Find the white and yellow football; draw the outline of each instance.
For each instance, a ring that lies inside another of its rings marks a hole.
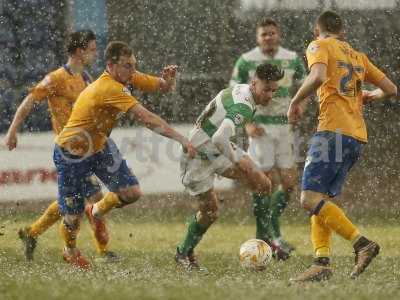
[[[240,245],[239,258],[241,266],[247,269],[260,271],[265,269],[267,265],[270,261],[272,257],[272,250],[268,244],[265,241],[257,239],[251,239]]]

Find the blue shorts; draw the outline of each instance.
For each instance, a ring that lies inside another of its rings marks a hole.
[[[137,179],[128,167],[125,159],[123,159],[115,143],[108,138],[106,146],[103,150],[88,157],[82,158],[71,154],[57,145],[55,146],[53,159],[58,173],[58,201],[61,214],[81,214],[84,210],[85,200],[92,189],[92,184],[90,179],[94,174],[101,180],[110,191],[115,192],[122,188],[139,184]]]
[[[90,198],[100,192],[101,192],[101,186],[99,182],[99,181],[95,175],[93,175],[86,178],[85,185],[85,197],[86,199]]]
[[[351,137],[337,133],[326,131],[316,132],[312,138],[310,146],[308,151],[302,179],[302,190],[309,190],[325,194],[331,197],[334,197],[340,194],[348,172],[359,158],[361,153],[363,143]]]

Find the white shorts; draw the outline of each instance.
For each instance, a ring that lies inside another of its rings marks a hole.
[[[182,182],[188,192],[193,196],[195,196],[206,192],[214,187],[214,180],[216,175],[220,175],[222,174],[233,165],[231,161],[228,158],[221,154],[216,153],[215,151],[210,151],[216,155],[208,155],[209,158],[196,156],[196,157],[190,160],[187,155],[188,154],[182,153],[180,163]],[[245,154],[243,150],[236,146],[237,155],[241,156]]]
[[[294,139],[291,125],[258,125],[264,129],[265,133],[262,137],[249,139],[249,156],[255,161],[262,171],[268,171],[275,167],[281,169],[290,169],[295,165],[294,144]]]

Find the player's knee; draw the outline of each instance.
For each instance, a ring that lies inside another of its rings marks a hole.
[[[64,216],[63,221],[64,224],[66,228],[67,228],[74,231],[78,229],[80,225],[81,215],[70,215],[68,214]]]
[[[324,199],[323,195],[319,196],[321,195],[318,193],[312,193],[314,192],[309,193],[308,191],[303,191],[300,198],[301,206],[306,210],[310,212],[314,211],[315,207],[319,204],[320,201]]]
[[[209,207],[208,209],[204,209],[199,212],[197,217],[200,222],[204,224],[210,225],[215,222],[218,218],[219,214],[218,209],[217,207]]]
[[[282,169],[279,174],[281,179],[281,183],[283,190],[287,192],[291,192],[295,187],[297,183],[297,177],[296,170],[290,169]]]
[[[210,223],[214,223],[218,218],[219,217],[219,213],[218,209],[212,209],[214,210],[210,210],[208,213],[208,217],[210,221]]]
[[[102,192],[100,190],[99,192],[93,195],[88,198],[87,199],[88,202],[92,203],[96,203],[101,200],[104,196]]]
[[[272,187],[272,183],[270,179],[264,174],[260,172],[260,174],[258,174],[257,178],[253,184],[253,192],[259,193],[261,194],[265,194],[269,195],[271,192]]]
[[[303,209],[307,210],[311,209],[309,207],[310,204],[307,197],[303,194],[305,193],[301,193],[300,202],[301,206]]]
[[[117,193],[119,197],[119,199],[121,203],[120,207],[122,207],[133,203],[137,201],[143,194],[139,186],[137,185],[134,186],[122,189]]]
[[[282,188],[285,192],[289,193],[293,192],[293,191],[295,187],[296,183],[294,178],[284,178],[286,179],[282,179]]]
[[[205,224],[210,225],[216,221],[218,217],[218,203],[217,198],[213,190],[208,192],[203,194],[199,197],[200,202],[199,207],[198,219],[201,223]]]

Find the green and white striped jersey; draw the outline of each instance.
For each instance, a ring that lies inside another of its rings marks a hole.
[[[262,53],[260,48],[258,47],[242,55],[237,61],[235,65],[230,83],[230,87],[236,84],[248,83],[254,75],[257,67],[259,65],[267,62],[279,66],[285,73],[284,78],[279,81],[279,87],[269,105],[264,107],[258,106],[254,120],[256,123],[267,124],[286,124],[287,122],[286,114],[290,103],[291,97],[290,93],[295,81],[300,81],[304,79],[306,72],[302,61],[295,52],[279,47],[278,51],[274,57],[271,57]]]
[[[190,133],[189,139],[195,147],[199,146],[210,140],[221,124],[223,120],[227,118],[232,120],[236,128],[242,127],[247,123],[252,121],[256,107],[250,88],[249,84],[239,84],[221,91],[218,94],[206,107],[197,120],[195,126]]]

